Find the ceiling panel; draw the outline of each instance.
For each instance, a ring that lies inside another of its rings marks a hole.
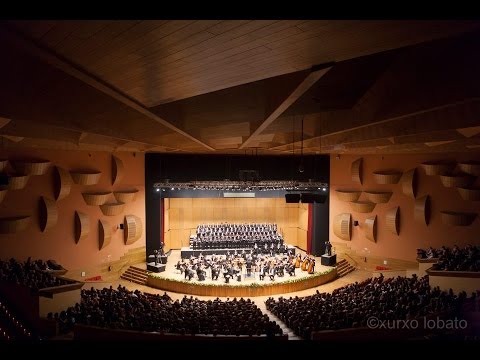
[[[124,92],[149,107],[214,91],[306,69],[316,64],[341,61],[456,34],[477,28],[479,24],[475,21],[413,21],[359,20],[334,21],[316,20],[258,20],[252,21],[230,20],[166,20],[123,21],[98,22],[67,21],[49,22],[9,23],[15,28]]]
[[[480,21],[295,20],[216,20],[172,20],[10,21],[0,24],[0,47],[6,56],[0,57],[0,124],[1,146],[114,151],[143,151],[240,154],[256,151],[262,154],[280,154],[299,153],[303,142],[303,153],[399,153],[461,151],[478,151],[480,129]],[[318,78],[313,78],[320,65],[335,62],[330,70]],[[309,80],[300,96],[294,92]]]

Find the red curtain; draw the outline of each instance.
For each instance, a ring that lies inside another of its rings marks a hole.
[[[164,230],[165,232],[164,225],[164,198],[161,198],[160,201],[161,201],[160,208],[161,209],[160,214],[160,226],[161,224],[160,233],[160,243],[164,244]]]
[[[312,244],[313,224],[313,204],[309,203],[311,204],[308,204],[308,215],[307,234],[307,254],[311,254]]]

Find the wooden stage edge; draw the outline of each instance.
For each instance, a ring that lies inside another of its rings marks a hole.
[[[193,295],[219,297],[250,297],[265,296],[288,293],[309,289],[332,281],[337,278],[337,269],[333,268],[328,273],[316,274],[298,281],[290,282],[269,283],[264,285],[256,283],[253,285],[242,286],[236,285],[199,284],[183,282],[155,276],[150,274],[147,279],[147,286],[167,291],[184,294]]]

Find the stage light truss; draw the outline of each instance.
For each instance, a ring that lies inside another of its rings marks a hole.
[[[183,190],[187,189],[192,190],[205,190],[228,191],[272,191],[276,190],[295,191],[316,191],[321,190],[326,191],[328,184],[324,182],[311,181],[305,182],[289,180],[283,181],[284,180],[246,181],[234,181],[226,180],[224,181],[202,181],[180,182],[172,182],[168,181],[155,183],[154,187],[157,191],[164,190]]]

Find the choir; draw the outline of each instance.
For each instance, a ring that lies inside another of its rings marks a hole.
[[[221,224],[201,224],[197,226],[196,234],[190,237],[190,248],[194,250],[203,249],[247,249],[251,248],[277,252],[281,253],[286,252],[286,248],[283,237],[277,230],[277,224],[261,224],[257,223],[243,224],[235,224],[223,223]]]

